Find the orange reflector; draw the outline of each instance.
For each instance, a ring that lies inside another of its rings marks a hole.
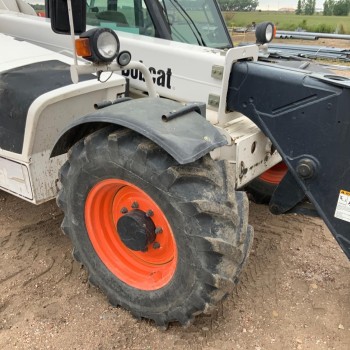
[[[75,46],[77,55],[83,57],[90,57],[91,55],[91,50],[89,44],[89,39],[87,38],[80,38],[75,40]]]
[[[274,24],[273,28],[274,26],[273,31],[273,38],[277,37],[276,36],[277,28]]]

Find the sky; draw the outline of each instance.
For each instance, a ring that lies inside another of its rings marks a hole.
[[[270,9],[271,10],[276,10],[280,8],[288,7],[295,8],[297,7],[298,0],[259,0],[259,4],[258,9],[266,10]],[[316,0],[316,8],[323,8],[323,6],[324,0]]]

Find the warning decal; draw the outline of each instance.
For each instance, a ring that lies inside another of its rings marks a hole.
[[[350,193],[349,191],[341,190],[339,194],[339,196],[334,216],[339,219],[349,222],[350,222]]]

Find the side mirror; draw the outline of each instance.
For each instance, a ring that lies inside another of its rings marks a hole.
[[[51,21],[51,27],[54,32],[60,34],[70,34],[70,29],[68,11],[68,7],[67,0],[49,0],[49,5]],[[82,0],[71,0],[72,10],[73,14],[74,30],[74,34],[80,34],[86,31],[86,2]]]

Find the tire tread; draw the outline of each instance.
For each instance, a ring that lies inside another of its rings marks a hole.
[[[94,276],[84,255],[79,253],[77,247],[74,248],[74,257],[88,269],[90,281],[104,290],[110,303],[115,306],[120,305],[130,310],[134,316],[152,318],[159,327],[167,327],[169,322],[178,321],[185,327],[192,322],[195,315],[213,308],[216,303],[233,291],[235,282],[247,258],[253,237],[253,232],[247,221],[247,213],[248,202],[244,193],[234,191],[233,166],[223,161],[215,162],[208,155],[189,165],[181,166],[169,155],[148,139],[128,129],[107,127],[93,133],[73,146],[69,153],[68,160],[59,172],[62,186],[57,198],[58,205],[66,213],[61,227],[71,238],[74,245],[78,245],[72,234],[74,230],[74,220],[69,220],[69,195],[68,191],[70,178],[79,172],[84,162],[90,162],[103,153],[120,166],[130,168],[138,177],[147,176],[155,181],[159,189],[177,199],[175,204],[186,221],[194,220],[195,231],[190,229],[186,235],[200,257],[201,271],[201,278],[187,302],[182,301],[181,306],[164,313],[140,313],[124,302],[106,286],[101,285],[99,276]],[[184,191],[178,190],[185,185],[193,190]]]

